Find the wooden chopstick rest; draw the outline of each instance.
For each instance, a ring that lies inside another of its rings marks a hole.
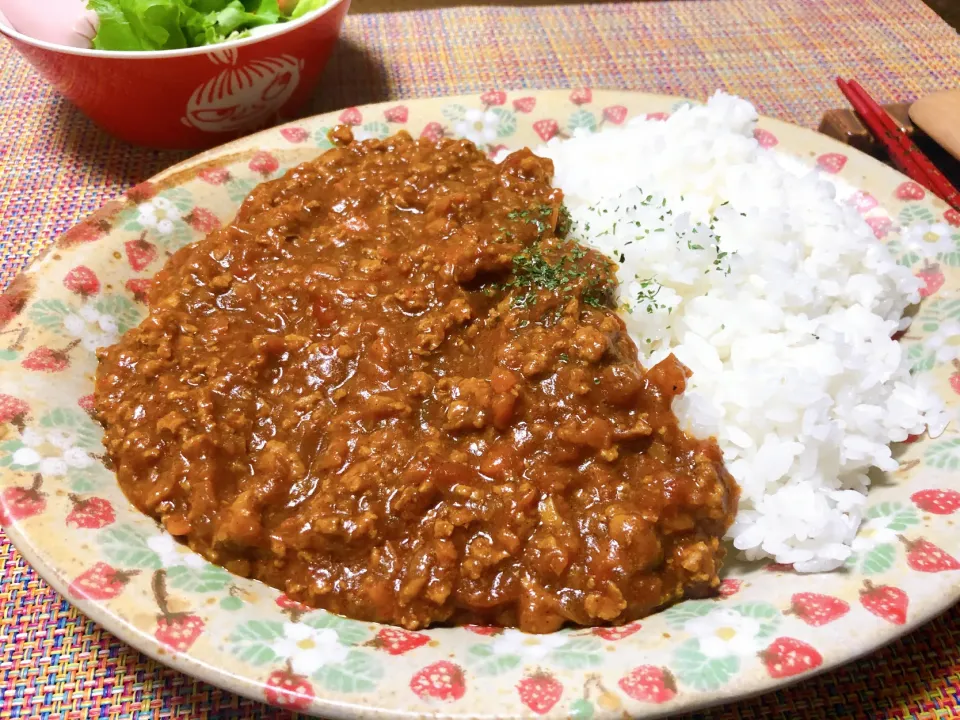
[[[891,161],[884,146],[876,140],[852,109],[843,108],[829,110],[824,114],[819,127],[820,132],[870,155],[884,162]],[[914,123],[910,116],[910,103],[886,104],[883,107],[897,123],[954,185],[960,186],[960,161],[949,154]]]
[[[960,160],[960,89],[940,92],[925,96],[914,102],[909,111],[909,117],[931,137],[955,158]]]
[[[825,112],[818,130],[822,133],[875,157],[886,158],[886,149],[874,137],[855,112],[849,109],[835,109]],[[910,105],[905,103],[882,106],[906,132],[914,142],[922,132],[910,119],[909,111]]]

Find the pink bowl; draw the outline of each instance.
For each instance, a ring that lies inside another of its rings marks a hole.
[[[114,52],[64,47],[29,38],[0,24],[1,32],[46,79],[98,125],[115,136],[135,144],[168,149],[191,149],[216,145],[291,116],[308,99],[336,43],[350,0],[331,0],[323,9],[280,27],[269,34],[206,47],[154,52]]]

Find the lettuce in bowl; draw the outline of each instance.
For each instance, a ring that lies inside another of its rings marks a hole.
[[[214,44],[243,36],[255,28],[294,20],[325,5],[328,0],[207,0],[88,0],[87,7],[99,16],[99,29],[93,41],[93,48],[114,51],[142,51],[179,49]]]

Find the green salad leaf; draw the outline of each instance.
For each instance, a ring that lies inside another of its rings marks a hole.
[[[285,22],[302,16],[325,5],[329,0],[300,0],[288,11],[282,11],[279,0],[88,0],[87,7],[99,16],[99,30],[92,43],[96,49],[119,51],[169,50],[208,45],[243,36],[253,28]]]
[[[151,50],[172,49],[188,47],[184,29],[198,13],[181,0],[89,0],[88,8],[96,12],[100,22],[98,32],[93,42],[95,48],[107,50]]]
[[[291,15],[291,19],[296,19],[312,11],[325,6],[328,0],[299,0]]]

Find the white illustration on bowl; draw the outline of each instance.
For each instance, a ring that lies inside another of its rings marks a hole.
[[[238,55],[234,48],[207,54],[213,64],[229,66],[195,90],[188,102],[183,124],[208,132],[223,132],[252,128],[268,119],[291,98],[299,83],[303,61],[289,55],[256,60],[237,66]]]

